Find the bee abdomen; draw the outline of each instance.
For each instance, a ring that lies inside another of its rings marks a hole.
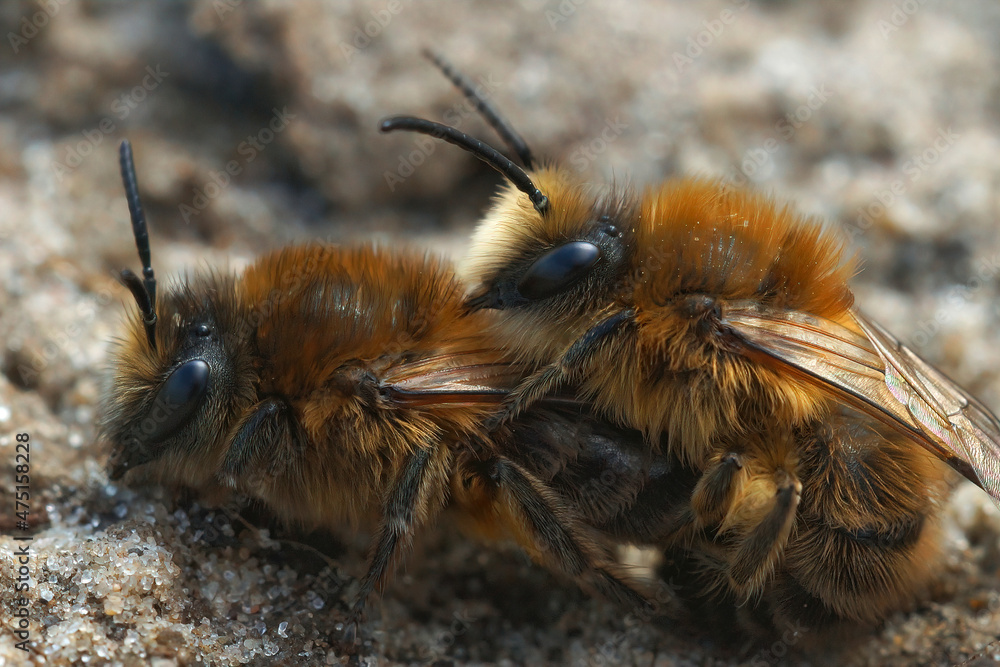
[[[925,515],[918,515],[901,521],[891,526],[873,526],[861,529],[836,528],[836,530],[849,539],[859,544],[870,548],[888,551],[895,550],[904,550],[912,547],[919,541],[926,519]]]

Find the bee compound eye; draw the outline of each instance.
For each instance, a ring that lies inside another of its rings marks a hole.
[[[560,293],[578,281],[595,265],[601,254],[600,247],[582,240],[562,245],[544,254],[531,265],[522,277],[517,286],[518,292],[525,298],[532,300],[542,299]]]
[[[200,406],[208,387],[210,376],[210,365],[202,359],[195,359],[183,363],[170,374],[157,394],[155,401],[142,425],[143,439],[149,442],[159,442],[169,437],[189,422],[192,416]]]

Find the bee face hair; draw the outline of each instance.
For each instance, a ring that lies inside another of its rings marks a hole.
[[[155,340],[147,339],[146,317],[141,310],[132,314],[126,326],[125,337],[118,343],[110,390],[104,401],[103,431],[107,439],[118,444],[111,462],[111,478],[117,479],[136,466],[158,462],[157,466],[148,466],[150,472],[175,468],[196,486],[218,465],[226,435],[239,414],[252,402],[254,378],[250,341],[236,333],[249,331],[248,312],[233,278],[212,273],[187,283],[163,296],[157,306]]]

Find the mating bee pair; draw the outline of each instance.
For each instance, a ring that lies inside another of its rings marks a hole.
[[[812,626],[875,621],[910,602],[932,576],[940,544],[935,520],[947,483],[945,462],[1000,500],[1000,424],[988,410],[855,309],[847,280],[855,269],[834,233],[763,196],[715,181],[682,179],[647,188],[589,187],[563,167],[537,167],[525,142],[459,74],[437,58],[438,67],[469,97],[526,169],[452,127],[413,117],[390,118],[381,129],[424,132],[460,146],[502,173],[509,183],[476,231],[460,280],[445,263],[413,252],[317,245],[285,248],[260,258],[238,277],[210,272],[158,297],[129,144],[121,145],[122,172],[144,275],[121,273],[137,304],[115,356],[113,380],[104,402],[102,430],[111,447],[110,476],[213,491],[233,490],[262,502],[281,518],[308,526],[374,525],[373,553],[353,611],[359,617],[371,592],[383,584],[414,533],[449,505],[473,535],[514,541],[539,562],[624,605],[642,605],[643,589],[618,572],[612,548],[622,542],[654,547],[664,552],[663,571],[690,609],[766,630],[792,620]]]

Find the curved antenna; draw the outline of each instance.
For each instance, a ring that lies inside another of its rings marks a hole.
[[[433,51],[425,48],[421,53],[429,60],[473,103],[480,114],[497,133],[501,139],[518,157],[526,168],[530,170],[534,169],[535,162],[530,149],[524,139],[500,113],[491,102],[477,91],[475,85],[463,74],[441,56]]]
[[[411,131],[428,135],[438,138],[461,148],[481,160],[500,173],[522,192],[527,194],[535,209],[543,216],[549,208],[549,200],[534,184],[524,170],[487,144],[464,133],[453,127],[428,120],[410,116],[398,116],[381,121],[379,128],[381,132],[390,132],[400,130]]]
[[[142,281],[131,271],[126,269],[121,272],[121,280],[133,295],[141,312],[147,336],[151,346],[155,350],[155,327],[157,319],[155,311],[156,283],[154,272],[152,268],[147,225],[139,196],[131,143],[127,140],[122,140],[119,152],[121,176],[126,195],[136,245],[143,268],[143,277]]]

